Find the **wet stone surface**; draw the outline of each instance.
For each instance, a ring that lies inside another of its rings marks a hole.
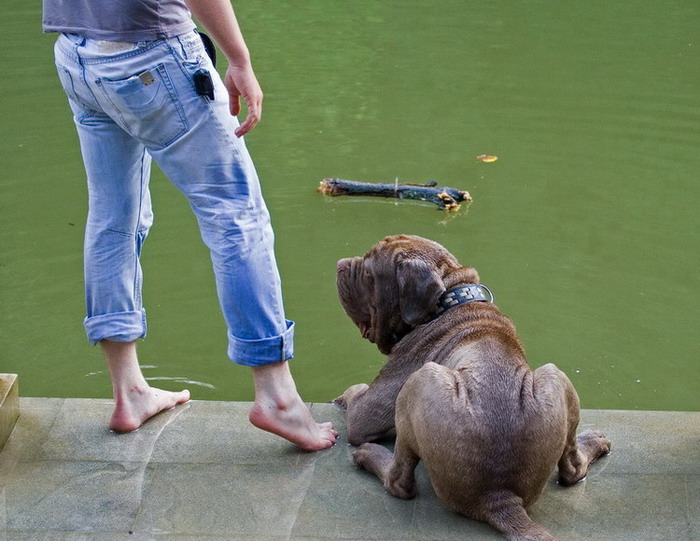
[[[345,440],[343,412],[332,404],[311,404],[317,420],[332,420],[341,433],[341,441],[329,451],[304,453],[283,440],[254,428],[247,421],[248,402],[192,402],[156,417],[133,434],[117,435],[106,429],[112,405],[109,400],[21,398],[22,416],[0,456],[0,530],[6,539],[162,539],[319,540],[342,539],[413,540],[502,539],[488,526],[452,513],[440,504],[421,465],[416,472],[420,491],[414,500],[398,500],[387,493],[374,477],[353,467],[349,459],[353,448]],[[540,500],[530,510],[531,517],[560,539],[575,540],[659,539],[692,540],[700,537],[700,413],[584,410],[580,429],[599,428],[613,440],[613,452],[595,463],[585,481],[567,489],[556,485],[554,473]]]

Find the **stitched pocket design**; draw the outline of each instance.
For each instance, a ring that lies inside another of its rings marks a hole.
[[[56,63],[57,72],[63,89],[67,96],[73,100],[78,101],[76,95],[72,77],[69,71],[64,67]]]
[[[126,131],[148,146],[160,148],[167,146],[187,131],[188,126],[183,109],[171,80],[163,63],[153,68],[120,80],[101,79],[96,82],[114,109],[114,113]]]

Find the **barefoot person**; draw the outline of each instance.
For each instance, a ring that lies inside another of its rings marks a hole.
[[[87,175],[89,206],[85,238],[86,330],[90,343],[100,344],[112,379],[115,407],[109,426],[120,433],[134,430],[153,415],[189,400],[189,391],[170,392],[150,387],[140,371],[135,341],[146,335],[146,319],[141,296],[141,249],[153,220],[149,189],[150,166],[153,159],[188,200],[197,218],[203,240],[211,252],[218,295],[228,330],[228,356],[234,361],[252,368],[256,397],[248,418],[255,426],[282,436],[305,450],[318,450],[332,446],[338,436],[330,423],[316,423],[297,392],[287,361],[292,357],[294,323],[285,319],[279,276],[273,250],[273,233],[254,167],[242,138],[261,119],[262,93],[251,65],[249,54],[229,0],[44,0],[44,32],[60,32],[55,47],[56,67],[74,116]],[[224,81],[218,76],[191,19],[190,10],[210,33],[229,62]],[[247,104],[247,114],[240,126],[237,117],[241,96]]]

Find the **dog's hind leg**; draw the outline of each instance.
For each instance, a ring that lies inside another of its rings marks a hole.
[[[423,393],[433,394],[431,385],[425,385],[425,379],[431,380],[431,374],[436,371],[440,373],[445,369],[433,363],[429,364],[412,374],[399,393],[396,402],[396,441],[393,454],[386,448],[380,445],[369,443],[363,443],[353,454],[353,462],[357,465],[376,475],[382,482],[387,491],[397,497],[405,499],[412,498],[416,492],[416,486],[414,472],[420,458],[417,452],[418,447],[414,423],[420,416],[416,415],[415,408],[421,409],[425,402],[422,398]]]
[[[390,450],[380,445],[366,442],[353,452],[353,463],[377,476],[381,481],[388,492],[397,497],[404,499],[409,499],[415,496],[416,486],[414,473],[420,458],[398,437],[393,455]]]
[[[611,447],[611,443],[601,431],[593,430],[587,430],[576,436],[576,451],[571,450],[566,452],[559,463],[559,480],[561,484],[566,485],[574,484],[585,477],[588,471],[588,467],[600,457],[610,452]]]
[[[610,452],[611,443],[602,432],[590,430],[583,432],[577,436],[576,431],[579,423],[580,411],[579,398],[572,384],[567,376],[553,365],[545,365],[540,370],[550,368],[554,371],[564,396],[567,413],[567,430],[566,443],[561,457],[558,463],[559,477],[560,484],[568,486],[576,483],[586,476],[590,465],[601,456]]]
[[[574,428],[573,436],[569,436],[564,453],[558,464],[560,484],[567,486],[572,485],[581,480],[586,476],[590,465],[600,457],[610,452],[611,447],[611,443],[602,432],[593,430],[588,430],[576,436]]]

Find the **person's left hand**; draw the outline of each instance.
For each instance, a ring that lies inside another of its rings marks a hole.
[[[245,100],[247,108],[247,114],[245,119],[235,131],[235,136],[240,137],[247,133],[254,128],[261,119],[262,113],[262,109],[263,93],[251,66],[237,66],[229,63],[224,79],[224,83],[229,93],[229,99],[230,111],[232,115],[237,116],[241,109],[240,96]]]

